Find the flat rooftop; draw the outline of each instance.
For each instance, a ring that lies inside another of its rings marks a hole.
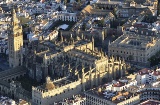
[[[57,49],[56,48],[55,44],[52,43],[48,41],[49,42],[45,42],[40,45],[44,46],[42,47],[37,50],[38,54],[39,57],[43,57],[45,53],[46,55],[47,56],[48,56],[59,53],[61,51]]]
[[[99,91],[99,89],[98,88],[94,88],[94,89],[87,91],[86,92],[86,93],[94,96],[99,98],[107,100],[107,101],[112,102],[116,104],[117,103],[119,103],[130,98],[132,95],[133,97],[133,94],[129,92],[125,91],[118,92],[114,91],[104,90]],[[137,94],[136,92],[135,96]]]
[[[102,59],[101,58],[101,56],[97,54],[98,55],[94,55],[85,53],[82,51],[74,49],[74,50],[69,51],[69,53],[72,53],[72,55],[79,58],[86,59],[86,61],[90,61],[94,62],[94,61]]]
[[[156,44],[157,40],[158,42],[159,40],[160,39],[152,36],[139,35],[133,34],[126,34],[122,35],[110,44],[109,47],[113,47],[126,48],[131,49],[144,50],[148,49],[152,47]]]
[[[66,39],[65,40],[61,42],[62,41],[58,41],[57,44],[57,45],[63,47],[61,46],[65,47],[70,45],[74,45],[76,47],[90,43],[91,41],[86,40],[82,39],[76,39],[77,37],[76,36],[70,37],[71,36],[67,36],[62,38]],[[71,42],[72,40],[72,44]]]
[[[104,0],[98,0],[97,3],[100,4],[121,4],[119,3],[123,2],[123,0],[117,1],[113,0],[115,1],[111,0],[112,1]]]
[[[52,79],[48,84],[47,82],[42,85],[37,87],[39,89],[45,90],[49,90],[58,89],[60,87],[68,85],[68,84],[73,83],[76,79],[69,78],[67,77],[63,77],[63,78],[56,80],[52,81]]]
[[[70,104],[75,103],[79,101],[83,101],[87,99],[83,96],[81,95],[77,95],[75,96],[74,96],[70,98],[65,99],[57,103],[57,105],[63,105],[65,103],[66,104]]]

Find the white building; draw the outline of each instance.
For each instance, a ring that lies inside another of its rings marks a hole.
[[[71,21],[76,22],[77,21],[77,17],[76,13],[62,12],[57,12],[57,18],[58,20],[67,21]]]
[[[136,78],[136,79],[139,85],[140,84],[150,84],[160,78],[160,71],[159,70],[153,71],[150,70],[146,68],[145,68],[141,70],[140,70],[137,75]]]
[[[108,52],[109,56],[113,55],[114,56],[118,56],[124,58],[126,60],[140,63],[145,64],[149,63],[148,60],[151,56],[155,55],[160,49],[160,39],[158,37],[141,35],[133,34],[126,34],[122,35],[114,41],[108,46]]]
[[[155,100],[155,102],[159,102],[160,100],[160,81],[158,81],[158,80],[160,76],[160,71],[158,68],[156,71],[152,71],[148,69],[142,69],[137,73],[136,78],[135,80],[131,80],[130,78],[122,79],[122,78],[117,81],[112,81],[112,83],[105,84],[100,86],[96,88],[94,88],[85,92],[86,100],[86,104],[89,105],[149,105],[147,104],[142,104],[143,102],[141,101],[151,100]],[[150,84],[146,84],[147,82],[145,81],[150,81]],[[153,104],[155,105],[159,105],[159,103],[157,104]],[[138,83],[143,83],[143,85],[141,84]]]
[[[104,90],[100,89],[96,90],[97,89],[93,89],[89,91],[87,91],[85,92],[86,100],[86,104],[89,105],[135,105],[139,103],[140,101],[140,95],[138,94],[132,94],[128,92],[125,91],[125,92],[108,91],[107,91],[103,93]]]
[[[61,101],[57,103],[54,103],[54,105],[60,105],[58,104],[63,105],[86,105],[86,98],[80,95],[75,95],[77,96],[74,96],[71,98],[64,99]]]
[[[27,37],[29,41],[33,41],[38,40],[38,36],[32,33],[29,33],[27,36]]]

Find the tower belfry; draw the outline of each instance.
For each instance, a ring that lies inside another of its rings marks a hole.
[[[23,62],[23,50],[22,52],[23,48],[23,39],[22,26],[21,26],[16,14],[15,9],[13,9],[12,13],[11,28],[11,33],[9,33],[8,37],[8,41],[9,57],[9,66],[12,67],[21,66]]]

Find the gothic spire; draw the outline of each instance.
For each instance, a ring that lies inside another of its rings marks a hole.
[[[12,12],[12,23],[13,21],[12,25],[16,25],[14,24],[19,22],[19,21],[17,17],[15,9],[13,7]]]

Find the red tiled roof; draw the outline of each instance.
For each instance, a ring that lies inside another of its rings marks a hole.
[[[121,82],[118,82],[112,86],[116,87],[120,87],[125,85],[125,84]]]
[[[139,71],[140,76],[141,75],[149,74],[149,70],[151,69],[145,68]]]
[[[132,26],[137,27],[141,27],[146,28],[149,27],[145,24],[146,25],[139,24],[135,24]]]
[[[153,75],[157,76],[160,75],[160,71],[153,71]]]

